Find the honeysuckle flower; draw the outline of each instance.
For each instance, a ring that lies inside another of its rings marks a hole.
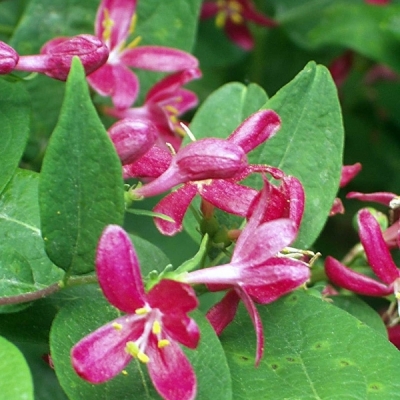
[[[107,114],[119,118],[138,118],[150,122],[156,126],[159,135],[158,142],[159,147],[166,147],[165,143],[169,143],[177,152],[181,145],[182,139],[185,133],[180,124],[181,122],[178,117],[197,105],[198,101],[197,96],[192,92],[181,87],[194,79],[201,77],[201,71],[197,68],[192,68],[167,76],[154,85],[148,92],[143,106],[125,109],[109,108],[103,109]]]
[[[366,3],[376,5],[385,5],[389,4],[391,0],[364,0]]]
[[[198,60],[191,55],[181,50],[159,46],[137,46],[142,38],[138,37],[126,45],[127,38],[135,31],[137,0],[102,0],[98,9],[95,22],[95,35],[104,41],[110,50],[110,56],[106,64],[88,77],[88,82],[95,91],[103,96],[111,96],[114,106],[122,109],[130,107],[137,97],[139,90],[139,82],[136,75],[129,67],[162,72],[175,72],[191,68],[197,68]]]
[[[124,370],[133,357],[146,364],[151,379],[156,389],[164,399],[171,400],[194,399],[196,392],[196,378],[190,363],[178,344],[179,343],[193,349],[197,347],[199,339],[199,330],[194,320],[187,316],[187,313],[195,309],[198,304],[194,291],[188,284],[170,280],[162,280],[147,293],[145,293],[140,273],[139,263],[133,246],[124,230],[117,225],[109,225],[103,232],[98,245],[96,259],[96,270],[100,286],[105,296],[111,304],[125,314],[101,327],[78,342],[71,350],[72,365],[76,372],[84,379],[92,383],[99,383],[109,380]]]
[[[133,197],[153,196],[164,192],[181,183],[185,184],[161,200],[155,207],[154,211],[170,216],[175,222],[166,221],[156,218],[155,222],[159,230],[166,235],[173,235],[182,230],[182,223],[183,217],[190,203],[197,193],[211,203],[227,212],[243,216],[247,215],[249,207],[257,192],[256,190],[238,184],[237,182],[254,172],[268,172],[278,179],[283,177],[282,171],[268,166],[248,165],[246,154],[275,134],[280,127],[280,120],[277,114],[271,110],[262,110],[252,115],[247,119],[226,139],[207,138],[194,142],[179,150],[172,160],[167,170],[156,179],[132,192]]]
[[[17,64],[14,69],[17,70],[42,73],[53,78],[63,81],[67,79],[73,57],[77,55],[80,59],[87,75],[97,69],[106,62],[109,54],[108,49],[102,41],[93,35],[82,34],[71,38],[62,37],[56,38],[46,43],[42,48],[39,55],[28,55],[20,56]]]
[[[251,0],[218,0],[214,1],[205,1],[202,6],[201,15],[201,19],[216,17],[216,26],[223,29],[230,40],[240,47],[247,51],[251,50],[254,46],[254,41],[250,31],[247,25],[251,22],[264,27],[273,27],[277,26],[277,22],[257,11],[254,6]]]
[[[349,50],[334,59],[330,64],[328,68],[337,87],[341,87],[347,78],[350,72],[353,65],[354,53]]]
[[[243,301],[249,313],[254,325],[257,337],[256,364],[260,362],[263,353],[264,343],[262,324],[254,302],[261,304],[268,304],[304,284],[310,278],[310,271],[308,265],[302,261],[283,256],[279,252],[294,241],[298,230],[295,222],[288,218],[280,218],[263,223],[271,192],[266,184],[255,200],[256,205],[252,214],[236,243],[230,263],[223,265],[203,269],[188,273],[182,277],[183,281],[192,284],[206,284],[210,291],[229,290],[224,298],[209,311],[207,317],[218,335],[234,319],[239,301]]]
[[[120,158],[123,165],[129,164],[133,163],[142,157],[152,147],[158,138],[157,129],[150,121],[145,121],[137,119],[124,118],[111,126],[108,130],[108,133],[114,145],[118,155]]]
[[[332,257],[327,257],[325,264],[325,270],[328,277],[332,283],[356,293],[371,296],[387,296],[394,293],[396,298],[400,300],[400,271],[396,266],[389,251],[378,222],[368,209],[362,209],[358,214],[359,236],[367,258],[368,262],[376,276],[381,282],[375,279],[357,272],[347,267]]]
[[[12,47],[1,41],[0,42],[0,74],[7,74],[13,71],[18,63],[19,57],[18,53]]]

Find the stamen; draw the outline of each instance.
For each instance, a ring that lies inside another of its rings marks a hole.
[[[160,348],[160,349],[165,347],[169,345],[170,343],[170,341],[166,339],[162,339],[158,341],[158,348]]]
[[[168,105],[164,107],[167,111],[173,113],[171,114],[177,115],[179,114],[179,110],[175,107],[171,105]]]
[[[152,328],[152,330],[153,334],[157,335],[161,333],[161,326],[159,322],[160,321],[154,321]]]
[[[144,363],[148,363],[150,360],[150,358],[143,352],[139,349],[138,345],[134,342],[131,341],[126,343],[125,351],[133,357],[140,359],[138,360]]]
[[[218,12],[216,16],[215,23],[216,27],[221,29],[222,28],[224,27],[226,20],[226,12],[222,11],[220,12]]]
[[[122,324],[114,322],[112,325],[115,330],[120,331],[121,331],[123,327]]]
[[[241,14],[237,12],[233,12],[230,16],[231,19],[233,23],[238,25],[243,23],[243,18]]]
[[[128,375],[128,372],[125,370],[123,370],[120,372],[124,375]]]
[[[167,142],[165,143],[169,150],[172,155],[176,155],[176,152],[174,148],[171,143]]]
[[[195,142],[196,140],[196,139],[194,135],[190,130],[185,124],[181,122],[180,125],[185,132],[188,137],[189,137],[191,141]]]
[[[142,39],[142,37],[140,36],[138,36],[130,42],[126,47],[127,49],[131,49],[135,47],[139,44]]]
[[[108,9],[104,9],[104,18],[102,22],[102,25],[104,29],[103,34],[103,40],[106,42],[110,39],[112,30],[113,25],[114,27],[114,22],[110,17],[109,11]]]
[[[141,315],[145,315],[146,314],[150,311],[148,307],[141,307],[143,308],[139,308],[135,310],[135,314]]]
[[[186,132],[181,128],[179,126],[175,126],[174,129],[177,134],[182,137],[185,137],[186,136]]]
[[[135,13],[132,17],[129,29],[129,34],[131,34],[135,31],[137,20],[137,14]]]

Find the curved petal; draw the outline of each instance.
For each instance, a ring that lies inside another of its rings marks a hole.
[[[245,7],[245,8],[242,13],[243,16],[245,20],[250,21],[257,24],[261,26],[270,27],[275,27],[279,24],[276,21],[258,12],[252,7]]]
[[[198,67],[198,59],[186,52],[176,49],[159,46],[141,46],[123,51],[120,56],[120,60],[124,64],[131,67],[153,71],[168,72],[175,72],[181,70]]]
[[[400,272],[395,264],[384,240],[383,235],[378,222],[367,209],[363,209],[358,213],[359,233],[360,239],[365,251],[369,263],[374,272],[381,281],[389,285],[395,281],[400,276]]]
[[[220,335],[223,331],[233,320],[236,314],[240,298],[234,289],[227,292],[227,293],[221,301],[216,304],[207,312],[206,317],[212,326],[215,331],[217,335]]]
[[[137,321],[138,315],[121,317],[103,326],[87,336],[77,343],[71,350],[71,359],[74,370],[84,379],[92,383],[102,383],[112,378],[121,372],[126,366],[132,358],[125,350],[126,343],[131,340],[135,340],[139,337],[143,330],[143,324]],[[114,324],[121,325],[123,329],[117,330]]]
[[[300,181],[296,178],[292,176],[287,176],[283,178],[283,182],[281,187],[282,191],[285,195],[287,200],[286,202],[287,214],[286,216],[293,220],[299,229],[304,212],[305,202],[305,195],[303,186]]]
[[[96,270],[100,286],[105,296],[112,305],[127,313],[133,313],[137,309],[145,306],[145,295],[140,271],[139,262],[132,244],[127,233],[120,226],[114,225],[110,225],[106,227],[101,236],[98,244],[96,256]]]
[[[87,76],[87,80],[90,85],[96,92],[102,96],[109,96],[113,93],[115,84],[114,79],[113,69],[113,65],[107,63],[89,75]]]
[[[190,363],[181,349],[173,340],[170,344],[159,350],[156,343],[151,343],[147,350],[150,361],[147,365],[150,377],[158,393],[166,400],[194,400],[197,390],[196,376]]]
[[[332,283],[343,288],[350,290],[356,293],[371,296],[386,296],[393,293],[393,286],[387,286],[373,279],[348,268],[332,257],[328,256],[325,262],[325,270],[326,274]]]
[[[310,279],[310,270],[307,264],[301,261],[291,259],[282,257],[273,257],[265,263],[254,268],[248,268],[243,271],[241,278],[241,285],[251,297],[252,299],[261,304],[267,304],[272,302],[284,295],[296,289]]]
[[[249,152],[275,135],[278,130],[280,129],[281,123],[279,116],[272,110],[262,110],[253,114],[249,117],[226,139],[241,146],[246,153]]]
[[[340,182],[340,186],[341,188],[345,186],[361,171],[362,167],[361,163],[356,163],[352,165],[346,165],[342,167],[341,177]]]
[[[181,316],[177,315],[172,315],[166,317],[163,321],[163,326],[166,331],[171,338],[189,348],[194,349],[198,346],[199,341],[200,337],[200,332],[196,322],[190,318],[185,315]]]
[[[218,208],[226,212],[245,217],[252,202],[257,194],[256,190],[249,187],[243,186],[229,180],[215,179],[208,183],[197,183],[199,194],[206,200]]]
[[[263,325],[257,310],[251,298],[246,292],[247,291],[237,288],[235,288],[244,304],[252,320],[255,329],[257,341],[256,354],[255,366],[258,366],[260,362],[263,355],[264,349],[264,342]]]
[[[249,51],[253,49],[254,45],[254,41],[250,31],[248,27],[243,23],[241,24],[237,24],[231,21],[231,19],[227,19],[225,25],[225,32],[231,41],[244,50]]]
[[[103,34],[105,29],[104,19],[105,21],[105,10],[107,10],[109,18],[113,22],[110,39],[108,45],[112,49],[118,45],[128,37],[133,15],[135,14],[136,8],[137,0],[102,0],[102,1],[98,9],[95,21],[95,32],[98,37],[104,40]]]
[[[386,192],[364,193],[356,192],[349,192],[346,196],[346,198],[353,199],[357,199],[362,201],[366,201],[375,202],[388,206],[389,206],[391,201],[398,196],[394,193]]]
[[[175,222],[170,222],[159,218],[155,218],[154,221],[159,231],[165,235],[172,236],[184,229],[182,225],[184,216],[191,202],[197,193],[197,187],[191,184],[185,184],[180,188],[164,197],[155,207],[153,211],[167,215],[172,218]]]

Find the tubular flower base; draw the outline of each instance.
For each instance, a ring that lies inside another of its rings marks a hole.
[[[367,259],[374,273],[381,282],[357,272],[347,267],[332,257],[327,257],[325,264],[325,270],[328,277],[332,283],[339,286],[359,294],[371,296],[387,296],[393,293],[398,300],[400,299],[400,271],[394,263],[384,238],[378,222],[367,209],[363,209],[358,213],[359,234]]]
[[[206,200],[225,211],[246,217],[251,203],[257,193],[254,189],[243,186],[236,183],[252,173],[257,172],[271,173],[275,178],[279,179],[283,177],[283,172],[275,168],[266,166],[248,165],[246,154],[271,137],[277,132],[280,126],[280,120],[277,114],[271,110],[263,110],[252,115],[247,119],[226,139],[207,138],[192,143],[177,152],[167,170],[155,180],[133,191],[132,195],[137,198],[158,195],[181,183],[185,183],[182,187],[168,195],[155,207],[154,211],[168,215],[175,221],[174,223],[159,219],[154,220],[158,228],[164,235],[173,235],[181,230],[183,217],[193,198],[198,193]]]
[[[191,68],[198,68],[198,62],[196,58],[186,52],[176,49],[158,46],[138,46],[141,38],[139,36],[126,46],[126,41],[135,29],[137,0],[102,0],[97,12],[95,24],[95,35],[104,41],[110,50],[110,57],[104,66],[88,77],[88,81],[94,90],[103,96],[111,96],[113,103],[116,108],[122,109],[130,107],[136,99],[139,91],[139,82],[137,77],[129,67],[162,72],[175,72]]]
[[[277,26],[277,22],[256,11],[254,6],[251,0],[219,0],[215,1],[205,1],[202,6],[201,17],[203,19],[214,17],[216,17],[216,26],[223,29],[230,40],[238,46],[247,51],[251,50],[254,46],[254,41],[247,24],[250,22],[266,27],[273,27]]]
[[[253,214],[238,238],[231,261],[229,264],[193,271],[182,277],[183,281],[192,284],[206,284],[210,291],[229,290],[224,298],[209,311],[207,317],[217,333],[219,335],[235,316],[239,300],[243,301],[249,313],[254,325],[257,337],[256,365],[258,365],[262,357],[264,346],[263,330],[261,321],[254,303],[267,304],[292,291],[309,280],[310,274],[309,266],[301,261],[282,256],[279,252],[294,241],[297,234],[296,223],[288,218],[281,218],[263,223],[269,194],[268,185],[265,185],[257,199]]]
[[[92,383],[100,383],[108,380],[122,372],[133,357],[147,365],[150,377],[156,389],[163,398],[169,400],[179,400],[194,399],[196,394],[196,378],[192,367],[178,344],[179,343],[193,349],[197,347],[199,339],[199,330],[194,320],[188,317],[187,313],[195,309],[199,303],[193,290],[188,284],[163,279],[146,294],[143,287],[137,256],[128,236],[120,226],[110,225],[104,231],[98,244],[96,260],[96,268],[100,286],[105,296],[113,306],[127,314],[103,326],[81,340],[71,350],[72,363],[75,370],[82,378]]]

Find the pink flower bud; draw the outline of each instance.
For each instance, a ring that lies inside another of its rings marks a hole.
[[[47,69],[44,73],[49,76],[61,80],[66,80],[69,72],[73,56],[78,56],[83,64],[85,71],[87,75],[93,72],[105,63],[108,59],[109,51],[107,47],[100,39],[95,36],[86,34],[82,34],[71,38],[56,38],[46,43],[41,50],[41,54],[46,54],[50,56],[47,62]]]
[[[150,150],[159,136],[156,127],[151,122],[147,121],[137,120],[126,118],[116,123],[109,128],[108,133],[115,146],[117,153],[120,158],[123,165],[130,164],[134,162]]]
[[[6,74],[10,73],[14,69],[18,62],[19,56],[15,50],[10,46],[5,43],[0,41],[0,74]]]
[[[206,138],[189,144],[178,152],[176,156],[176,163],[180,171],[188,176],[190,180],[215,179],[232,178],[236,173],[240,172],[248,165],[246,154],[242,148],[236,144],[223,139],[211,138]]]

